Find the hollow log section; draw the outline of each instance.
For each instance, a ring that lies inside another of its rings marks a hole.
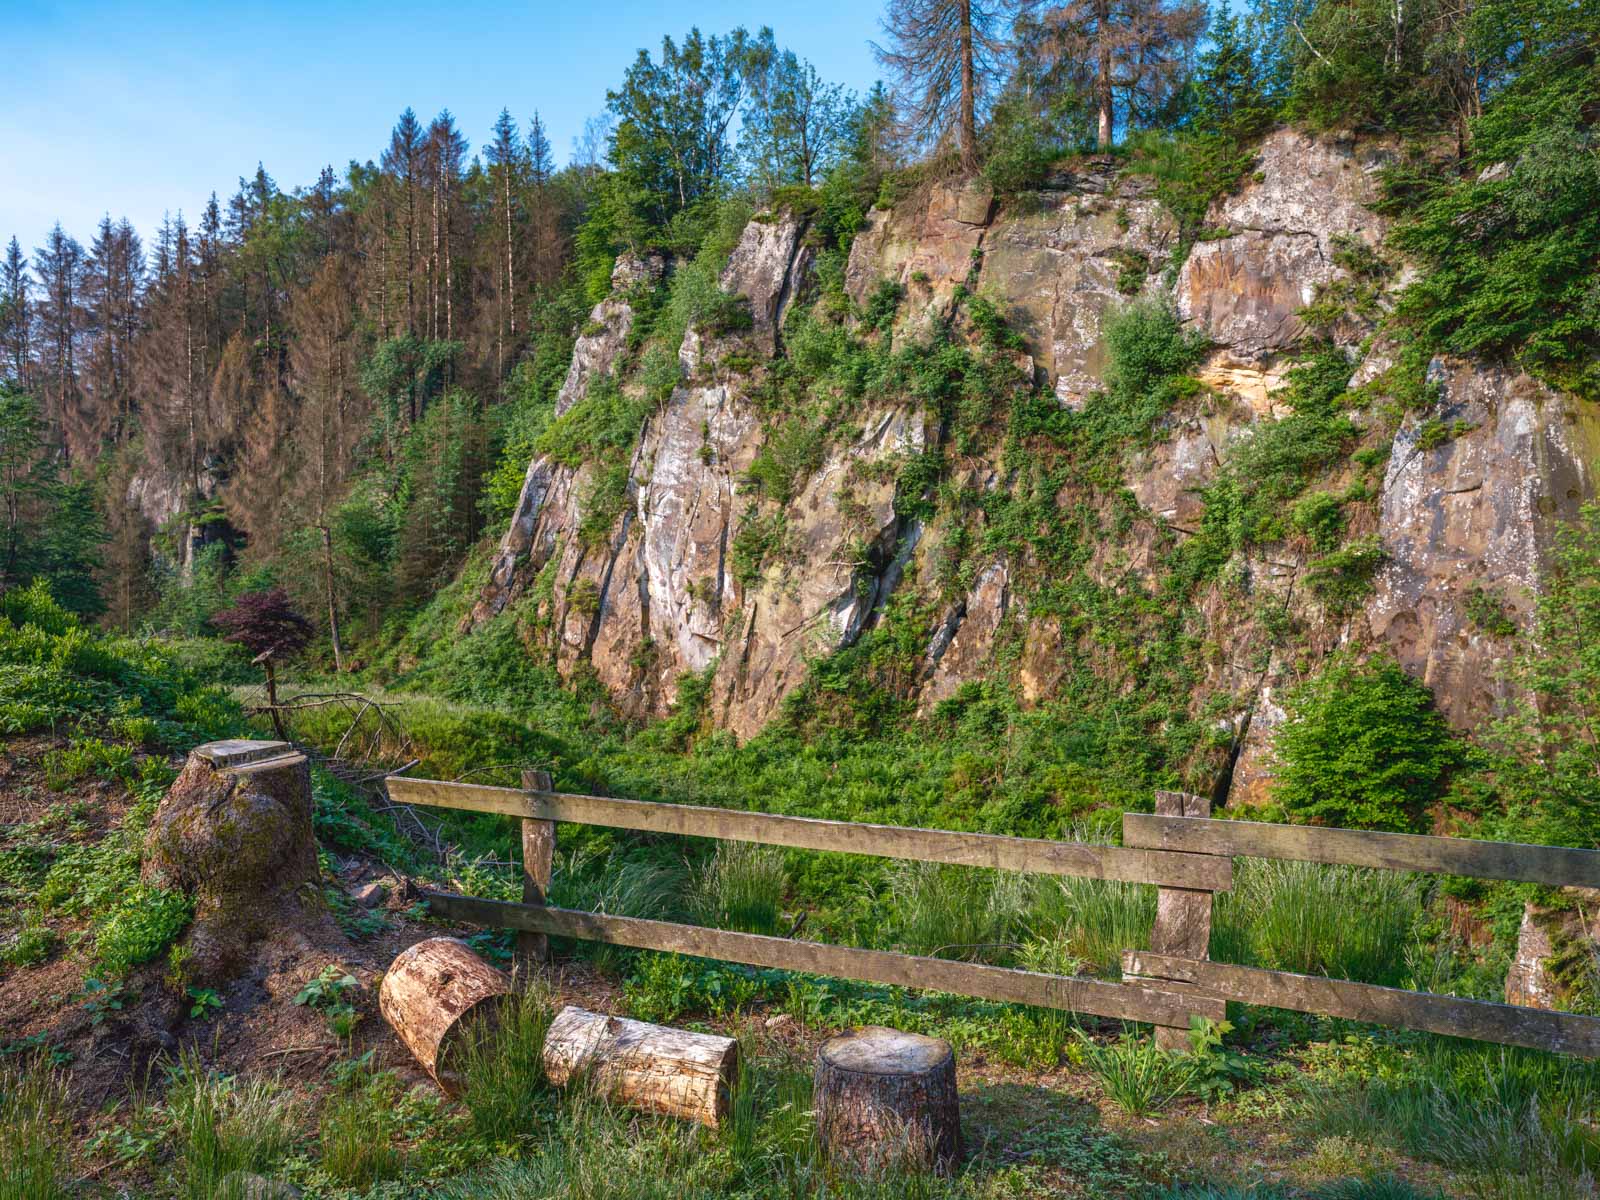
[[[736,1039],[660,1026],[567,1006],[553,1020],[544,1038],[543,1063],[546,1078],[558,1086],[580,1079],[611,1102],[652,1113],[667,1114],[717,1128],[728,1116],[731,1089],[740,1066]]]
[[[554,821],[525,818],[521,822],[521,842],[523,869],[523,904],[545,905],[552,877],[556,832]],[[527,971],[549,960],[548,936],[541,932],[522,931],[517,934],[516,962],[519,969]],[[523,788],[529,791],[548,790],[552,785],[550,774],[541,770],[527,770],[522,773]]]
[[[1201,961],[1208,959],[1214,895],[1208,890],[1162,887],[1157,892],[1157,911],[1151,934],[1152,954]],[[1210,799],[1172,791],[1157,791],[1155,798],[1156,813],[1161,816],[1207,818],[1210,814]],[[1157,1045],[1168,1051],[1187,1051],[1190,1047],[1188,1028],[1157,1024],[1153,1031]],[[1129,982],[1143,982],[1137,977],[1124,977]],[[1191,1016],[1209,1015],[1198,1009]],[[1157,987],[1163,981],[1153,980]]]
[[[457,1095],[461,1080],[454,1061],[469,1038],[478,1035],[486,1022],[494,1022],[511,989],[508,977],[478,957],[463,941],[440,937],[419,942],[398,955],[381,981],[378,1004],[383,1017],[444,1092]]]
[[[949,1171],[960,1161],[962,1150],[954,1055],[948,1042],[880,1027],[866,1027],[830,1038],[818,1051],[814,1080],[814,1098],[819,1146],[834,1164],[873,1173],[900,1166]]]

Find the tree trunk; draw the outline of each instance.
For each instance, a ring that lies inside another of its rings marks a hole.
[[[1112,72],[1112,52],[1111,35],[1108,27],[1111,21],[1109,0],[1096,0],[1096,34],[1099,45],[1096,90],[1098,113],[1097,144],[1100,150],[1109,149],[1112,143],[1114,130],[1114,102]]]
[[[397,956],[382,980],[379,991],[380,1012],[405,1045],[448,1095],[460,1091],[461,1080],[455,1060],[483,1021],[494,1022],[511,991],[509,977],[482,960],[458,939],[439,937],[417,943]]]
[[[337,673],[343,673],[344,669],[334,584],[333,556],[330,530],[326,524],[320,528],[324,554],[324,572],[331,644]]]
[[[975,112],[975,76],[971,0],[960,0],[961,66],[961,112],[960,149],[962,170],[968,174],[976,173],[977,163]]]
[[[962,1152],[954,1054],[945,1041],[878,1027],[867,1027],[831,1038],[819,1048],[814,1078],[814,1101],[819,1142],[826,1156],[843,1166],[872,1173],[908,1167],[948,1172],[961,1160]]]
[[[645,1111],[669,1114],[716,1128],[728,1116],[731,1086],[738,1074],[738,1044],[735,1039],[669,1028],[566,1006],[547,1030],[543,1054],[544,1072],[551,1083],[561,1085],[580,1077],[610,1101]]]
[[[270,650],[258,658],[263,668],[266,681],[266,689],[269,714],[275,731],[280,739],[289,741],[288,735],[278,703],[275,669]]]

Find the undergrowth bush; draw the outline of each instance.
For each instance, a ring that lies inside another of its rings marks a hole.
[[[1442,795],[1450,770],[1462,761],[1462,750],[1434,706],[1430,691],[1384,652],[1364,659],[1347,650],[1330,658],[1318,673],[1285,695],[1286,720],[1274,730],[1273,751],[1278,771],[1271,797],[1298,820],[1357,828],[1404,830],[1415,828],[1425,809]]]

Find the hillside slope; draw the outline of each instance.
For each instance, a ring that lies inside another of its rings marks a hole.
[[[923,712],[976,686],[1005,686],[1026,705],[1059,706],[1072,722],[1101,714],[1150,741],[1159,760],[1194,789],[1258,797],[1277,694],[1341,645],[1388,645],[1456,727],[1474,727],[1504,706],[1500,664],[1531,609],[1552,530],[1593,496],[1600,421],[1593,408],[1505,367],[1465,361],[1408,362],[1378,325],[1407,271],[1385,255],[1376,176],[1393,148],[1278,131],[1263,142],[1255,176],[1213,206],[1203,238],[1184,254],[1177,225],[1140,180],[1093,159],[1039,191],[998,200],[981,186],[934,185],[870,216],[844,259],[801,213],[759,214],[745,229],[719,277],[731,304],[687,328],[671,380],[636,353],[635,309],[648,309],[664,264],[625,259],[579,341],[544,452],[534,459],[470,625],[510,614],[530,651],[571,675],[592,672],[630,712],[659,716],[678,699],[685,676],[708,678],[707,718],[745,738],[770,722],[820,659],[868,640],[861,670]]]

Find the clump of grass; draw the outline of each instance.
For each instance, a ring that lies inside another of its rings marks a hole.
[[[320,1166],[333,1180],[348,1186],[363,1187],[399,1175],[403,1166],[402,1156],[393,1143],[398,1127],[395,1114],[398,1086],[392,1073],[383,1073],[334,1096],[323,1109],[319,1121]]]
[[[19,1069],[0,1066],[0,1200],[57,1200],[68,1196],[71,1164],[63,1131],[70,1122],[67,1105],[67,1082],[61,1073],[36,1065]]]
[[[1129,1116],[1140,1117],[1165,1107],[1186,1090],[1194,1080],[1197,1068],[1193,1060],[1161,1049],[1153,1039],[1127,1034],[1115,1042],[1100,1044],[1079,1031],[1078,1037],[1085,1064],[1096,1077],[1109,1098]]]
[[[1028,898],[1028,877],[1015,873],[925,863],[899,864],[891,875],[898,940],[912,953],[949,958],[994,961],[1006,960],[1014,953]]]
[[[224,1180],[236,1173],[260,1173],[270,1170],[292,1148],[298,1115],[298,1103],[274,1080],[226,1076],[207,1071],[194,1049],[184,1051],[172,1073],[166,1101],[172,1117],[178,1176],[184,1200],[230,1200]]]
[[[535,1131],[542,1125],[543,1099],[548,1087],[542,1068],[543,1043],[552,1017],[550,991],[540,983],[516,993],[503,1004],[493,1022],[483,1022],[464,1043],[453,1067],[461,1079],[460,1099],[469,1112],[474,1133],[492,1145],[508,1144]]]
[[[1233,890],[1218,895],[1210,950],[1216,960],[1385,985],[1402,984],[1409,970],[1406,953],[1424,909],[1425,887],[1417,877],[1379,870],[1286,861],[1243,860],[1236,871]]]
[[[691,914],[703,924],[754,933],[771,935],[779,933],[782,914],[781,905],[786,885],[785,856],[780,848],[738,842],[721,842],[712,856],[693,873],[690,905]]]
[[[1148,945],[1156,910],[1156,888],[1147,885],[1091,878],[1061,877],[1039,879],[1029,920],[1031,937],[1023,952],[1024,963],[1035,969],[1059,971],[1079,960],[1103,975],[1119,975],[1122,951]]]

